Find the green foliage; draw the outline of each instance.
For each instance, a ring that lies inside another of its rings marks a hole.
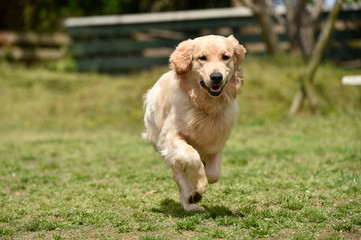
[[[14,234],[16,232],[12,229],[4,229],[0,228],[0,236],[10,236]]]
[[[191,230],[195,230],[197,226],[198,222],[197,219],[187,218],[185,219],[183,219],[177,223],[177,230],[186,230],[190,231]]]
[[[306,111],[292,122],[280,122],[287,113],[289,102],[298,86],[293,77],[301,63],[296,60],[281,56],[271,59],[249,57],[245,63],[246,84],[239,99],[239,121],[224,149],[221,180],[210,186],[200,203],[207,211],[199,213],[185,212],[179,204],[178,191],[171,172],[151,146],[139,137],[143,127],[142,95],[166,69],[147,71],[128,76],[117,76],[56,72],[39,68],[29,69],[4,63],[0,63],[0,136],[0,238],[9,239],[218,239],[251,239],[255,238],[292,239],[355,239],[360,236],[361,206],[359,199],[361,176],[359,89],[340,85],[340,77],[347,74],[360,74],[360,70],[352,71],[338,68],[331,64],[322,65],[315,81],[322,94],[323,116],[313,117]],[[145,194],[152,190],[158,190],[151,194]]]
[[[327,220],[327,214],[325,214],[324,210],[319,208],[313,207],[308,207],[301,212],[301,217],[302,217],[300,221],[307,221],[315,223],[321,223]]]
[[[342,222],[336,223],[332,226],[334,230],[344,232],[350,232],[352,230],[353,224],[349,221],[344,221]]]
[[[21,225],[19,226],[19,230],[26,231],[34,232],[43,231],[50,231],[55,230],[58,226],[59,228],[59,223],[58,221],[50,220],[50,219],[38,216],[33,216],[32,218],[26,221]]]
[[[49,62],[45,64],[47,68],[53,71],[62,72],[67,72],[74,71],[76,68],[76,64],[75,60],[71,55],[69,52],[66,52],[62,58],[58,60]],[[69,51],[67,50],[62,50],[64,51]]]

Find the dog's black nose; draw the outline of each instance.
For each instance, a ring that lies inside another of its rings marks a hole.
[[[222,82],[223,78],[223,75],[219,72],[213,72],[210,76],[211,81],[212,79],[213,84],[218,85]]]

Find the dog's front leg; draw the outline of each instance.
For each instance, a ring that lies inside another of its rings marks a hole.
[[[183,137],[179,134],[175,132],[169,132],[165,133],[161,133],[157,146],[158,150],[165,160],[169,166],[173,169],[179,169],[185,174],[183,178],[178,179],[188,178],[190,185],[194,187],[195,191],[200,195],[204,194],[206,191],[208,183],[204,167],[199,154],[192,146],[187,143]],[[183,180],[180,182],[184,182]]]
[[[173,168],[174,178],[176,182],[179,189],[179,194],[181,203],[183,207],[186,211],[204,211],[204,208],[195,204],[197,202],[201,200],[202,196],[203,195],[198,194],[190,183],[184,171],[181,170],[174,166]]]

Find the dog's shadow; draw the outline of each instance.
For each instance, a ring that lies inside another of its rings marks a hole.
[[[152,211],[157,213],[161,213],[165,215],[174,217],[179,218],[185,218],[196,215],[204,215],[203,217],[209,218],[213,218],[229,216],[234,217],[241,217],[234,213],[228,208],[223,206],[210,206],[210,207],[202,205],[205,209],[205,211],[192,211],[188,212],[184,210],[180,203],[175,201],[172,199],[167,198],[163,200],[162,200],[159,208],[153,208]]]

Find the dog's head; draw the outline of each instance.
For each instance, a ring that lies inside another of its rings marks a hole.
[[[180,43],[170,57],[170,61],[175,72],[179,75],[186,76],[187,81],[193,81],[192,86],[195,86],[195,83],[212,97],[217,97],[221,95],[225,87],[232,79],[236,81],[238,65],[244,60],[246,50],[232,35],[227,38],[222,36],[209,35],[211,36],[200,37],[193,40],[187,40]]]

